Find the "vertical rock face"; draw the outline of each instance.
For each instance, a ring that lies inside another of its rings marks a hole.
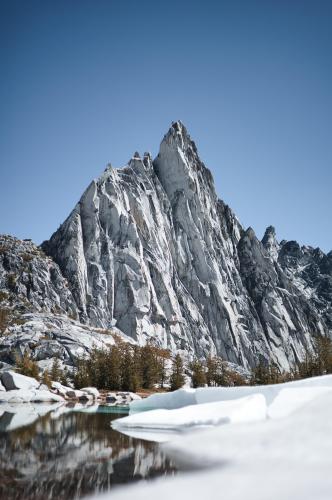
[[[311,345],[313,334],[329,332],[327,316],[311,304],[298,282],[304,278],[299,270],[299,253],[294,256],[277,242],[274,229],[269,227],[261,243],[251,229],[244,231],[231,209],[217,198],[211,173],[200,160],[196,147],[181,122],[175,122],[162,141],[159,154],[153,162],[147,153],[142,159],[137,152],[123,169],[107,168],[99,178],[92,182],[71,214],[43,248],[57,262],[68,281],[82,321],[92,325],[107,328],[114,325],[140,342],[150,337],[157,338],[161,344],[174,349],[184,349],[197,354],[217,353],[226,359],[246,367],[254,365],[259,357],[273,360],[285,369]],[[318,293],[331,301],[331,282],[327,279],[328,284]],[[331,258],[325,255],[319,267],[331,271]]]

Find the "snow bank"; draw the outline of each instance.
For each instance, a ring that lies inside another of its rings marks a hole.
[[[240,398],[255,394],[262,394],[266,399],[268,407],[282,390],[289,388],[304,388],[327,387],[332,388],[332,374],[303,380],[281,384],[261,386],[222,387],[213,387],[193,389],[181,389],[170,393],[156,394],[139,401],[133,401],[130,405],[130,413],[155,409],[172,409],[184,407],[189,405],[231,400]]]
[[[205,402],[174,409],[158,409],[131,414],[127,417],[112,421],[112,427],[132,437],[154,441],[163,442],[171,440],[177,433],[204,426],[217,426],[223,424],[246,422],[286,417],[320,396],[332,392],[332,388],[327,385],[318,386],[314,381],[314,386],[284,385],[270,387],[262,394],[261,387],[257,387],[257,392],[237,398],[231,398],[220,401]],[[189,393],[196,396],[199,401],[211,400],[211,392],[208,388]],[[213,391],[213,397],[219,397],[225,394],[230,395],[236,392],[240,395],[248,393],[241,388],[235,388],[242,390],[236,391]],[[175,399],[169,398],[171,403],[181,400],[182,390]],[[246,389],[256,389],[249,387]]]
[[[267,416],[272,419],[285,417],[292,414],[295,411],[318,397],[327,393],[332,392],[332,387],[323,386],[321,387],[293,387],[295,388],[288,387],[281,390],[268,407]]]
[[[122,418],[116,420],[112,422],[112,428],[120,430],[132,429],[173,430],[181,430],[194,427],[211,426],[215,426],[227,423],[249,422],[266,419],[266,407],[265,398],[261,395],[252,395],[247,397],[232,401],[213,402],[208,404],[192,405],[177,409],[171,410],[160,409],[147,412],[138,413]]]
[[[42,402],[63,402],[64,398],[58,395],[46,390],[30,389],[20,389],[18,390],[13,390],[5,392],[0,392],[0,403],[3,402],[12,403],[10,404],[17,403]]]
[[[288,417],[234,425],[220,426],[215,428],[184,435],[163,446],[165,452],[175,465],[193,468],[194,472],[178,475],[171,478],[162,478],[150,483],[141,483],[115,490],[110,493],[97,496],[98,500],[148,500],[158,498],[158,500],[181,500],[189,498],[193,500],[209,499],[221,497],[229,500],[307,500],[330,500],[332,488],[332,437],[332,392],[326,392],[304,404]],[[286,404],[290,394],[287,387],[281,396]]]
[[[259,393],[264,395],[269,406],[282,390],[289,388],[292,389],[299,388],[332,387],[332,375],[326,375],[324,376],[316,377],[287,383],[261,386],[222,387],[197,388],[195,397],[197,403],[203,403],[215,401],[237,399],[237,398],[246,396],[250,394],[255,394]]]
[[[130,413],[135,412],[146,411],[156,409],[175,409],[190,405],[196,404],[197,403],[195,395],[197,391],[194,389],[181,389],[168,393],[164,393],[154,394],[146,398],[139,400],[135,400],[130,403]]]

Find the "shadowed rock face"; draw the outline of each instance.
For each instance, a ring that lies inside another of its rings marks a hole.
[[[54,313],[67,314],[73,317],[77,316],[77,306],[68,285],[67,281],[63,276],[58,265],[37,246],[29,240],[20,240],[14,237],[6,235],[0,235],[0,307],[7,310],[15,315],[18,311],[21,313],[46,311]]]
[[[309,255],[309,260],[319,260],[318,282],[313,278],[318,305],[305,290],[307,279],[299,262],[304,249],[291,250],[289,243],[278,244],[273,227],[269,227],[261,243],[251,229],[244,231],[231,209],[216,197],[212,175],[199,158],[196,147],[181,122],[175,122],[162,141],[159,154],[153,162],[147,153],[142,159],[137,152],[123,169],[107,168],[100,177],[92,182],[69,217],[42,247],[57,263],[68,282],[82,322],[98,327],[108,328],[115,325],[126,334],[141,342],[148,337],[157,338],[161,344],[174,349],[184,349],[197,354],[217,353],[232,362],[248,367],[254,365],[259,357],[276,361],[285,369],[297,358],[302,358],[305,348],[311,346],[313,334],[330,332],[332,315],[324,309],[331,309],[331,257]]]

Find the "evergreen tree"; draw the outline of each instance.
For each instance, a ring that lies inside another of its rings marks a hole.
[[[142,371],[141,360],[141,356],[140,352],[141,348],[137,346],[133,346],[132,351],[132,362],[133,378],[134,384],[137,388],[141,388],[142,386]]]
[[[56,382],[60,382],[61,376],[61,371],[60,362],[58,358],[54,358],[50,373],[51,380]]]
[[[116,390],[121,390],[122,387],[121,382],[121,352],[119,346],[112,346],[109,351],[109,355],[105,359],[106,362],[104,367],[105,373],[104,372],[105,378],[105,383],[103,384],[105,389]]]
[[[206,376],[208,386],[216,386],[217,384],[218,370],[217,359],[218,358],[209,356],[207,359],[206,364],[207,369]]]
[[[225,386],[234,385],[232,379],[235,376],[232,373],[227,367],[226,363],[219,357],[209,357],[207,361],[207,382],[209,386]]]
[[[252,370],[250,382],[251,385],[265,385],[269,383],[269,367],[268,365],[261,361],[260,361],[256,367]]]
[[[49,371],[46,369],[45,369],[42,375],[41,379],[41,383],[45,385],[49,388],[51,388],[52,381],[50,375]]]
[[[283,376],[281,374],[280,370],[277,365],[273,364],[267,364],[260,361],[259,363],[252,371],[250,383],[253,385],[260,385],[275,384],[279,383],[283,380]]]
[[[61,370],[60,379],[60,383],[65,386],[69,385],[68,384],[68,371],[66,367],[65,366],[63,370]]]
[[[35,378],[37,380],[39,380],[39,368],[37,363],[30,356],[26,350],[21,358],[17,357],[16,358],[16,364],[18,372],[22,374],[23,375]]]
[[[122,390],[136,392],[139,388],[141,384],[140,371],[139,366],[137,366],[137,358],[134,354],[133,348],[128,344],[123,344],[121,351],[121,386]]]
[[[206,379],[205,368],[202,362],[197,359],[190,364],[190,368],[192,372],[191,378],[192,380],[192,386],[195,388],[204,386],[206,383]]]
[[[151,342],[150,342],[141,348],[141,359],[142,381],[142,388],[149,389],[158,383],[159,379],[160,371],[160,363],[158,358],[156,349]]]
[[[168,379],[167,372],[167,366],[171,356],[170,351],[166,349],[159,349],[158,352],[157,356],[158,354],[159,379],[159,383],[161,388],[163,388]]]
[[[272,365],[269,365],[269,384],[277,384],[281,382],[282,380],[282,376],[280,370],[277,365],[273,363]]]
[[[306,350],[305,356],[303,361],[298,363],[297,366],[298,378],[301,379],[311,377],[318,375],[319,375],[319,371],[318,367],[317,358],[314,353],[308,350]]]
[[[185,381],[184,372],[183,362],[181,356],[177,353],[173,361],[172,370],[170,378],[170,385],[171,390],[175,390],[180,388],[184,385]]]
[[[88,363],[86,359],[82,358],[78,358],[76,362],[76,368],[73,379],[74,384],[75,388],[79,389],[83,387],[86,387],[91,385],[95,385],[93,380],[91,379],[89,370],[88,369]]]
[[[317,354],[317,370],[320,375],[332,373],[332,342],[330,338],[326,336],[321,336],[316,339],[315,346]]]
[[[241,386],[248,385],[248,383],[246,379],[240,374],[234,370],[231,370],[227,368],[225,372],[225,380],[227,380],[227,384],[223,384],[223,385],[232,386],[230,387],[237,386]]]

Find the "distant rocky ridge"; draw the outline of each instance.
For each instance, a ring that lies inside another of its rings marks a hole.
[[[163,139],[158,156],[153,161],[147,152],[142,158],[136,152],[126,167],[117,170],[109,166],[102,175],[91,183],[70,215],[50,239],[37,250],[45,261],[41,268],[34,266],[31,271],[33,286],[28,286],[24,272],[11,292],[29,302],[25,307],[35,312],[43,307],[48,313],[69,316],[90,328],[117,329],[140,344],[153,337],[163,346],[201,356],[216,353],[229,361],[247,368],[255,365],[259,359],[271,360],[285,370],[303,357],[306,349],[312,349],[315,335],[332,333],[332,252],[326,255],[318,249],[300,246],[295,242],[277,242],[274,229],[269,226],[261,243],[251,228],[244,230],[232,211],[225,203],[217,198],[211,173],[199,158],[196,147],[181,122],[175,122]],[[0,290],[8,292],[8,274],[13,272],[8,264],[8,251],[0,255]],[[47,300],[45,304],[40,300],[45,292]]]

